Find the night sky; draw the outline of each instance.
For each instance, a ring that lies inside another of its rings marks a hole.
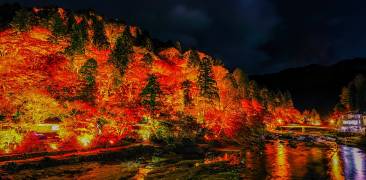
[[[358,57],[366,57],[366,1],[362,0],[227,0],[139,0],[98,0],[77,1],[73,0],[54,0],[50,1],[38,0],[25,0],[21,1],[9,0],[0,0],[1,4],[7,2],[17,2],[25,6],[32,6],[55,5],[75,10],[93,8],[99,13],[109,18],[118,18],[125,20],[128,24],[137,25],[146,30],[155,38],[166,40],[181,41],[184,47],[195,47],[223,60],[229,68],[240,67],[251,74],[259,74],[279,71],[286,68],[314,64],[331,64],[340,60]]]

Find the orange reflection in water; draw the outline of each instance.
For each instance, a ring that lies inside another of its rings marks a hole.
[[[277,165],[276,165],[274,174],[273,175],[282,179],[289,179],[289,165],[287,157],[287,149],[284,144],[280,143],[278,143],[277,146],[276,150],[277,150],[276,156],[275,160]]]
[[[224,153],[223,155],[210,158],[205,158],[204,162],[205,164],[209,164],[223,161],[227,161],[228,163],[232,165],[236,165],[240,164],[241,155],[239,154],[234,154]]]
[[[345,179],[343,175],[342,174],[342,168],[340,159],[338,151],[337,151],[332,154],[330,164],[331,162],[331,174],[330,172],[331,179],[336,180],[343,180]]]
[[[267,170],[268,168],[270,177],[266,178],[273,179],[290,179],[290,166],[288,160],[288,153],[287,148],[285,143],[282,143],[278,141],[273,142],[275,143],[267,144],[266,149],[266,168]]]

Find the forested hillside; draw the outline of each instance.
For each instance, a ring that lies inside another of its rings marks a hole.
[[[259,87],[254,81],[250,81],[242,70],[238,69],[231,73],[215,58],[198,50],[183,50],[179,42],[170,48],[154,41],[138,27],[126,25],[118,21],[109,21],[91,11],[80,13],[65,10],[61,8],[40,8],[20,9],[14,12],[11,22],[5,24],[0,33],[0,123],[3,128],[0,132],[0,152],[26,152],[33,151],[82,148],[121,143],[126,139],[153,141],[166,143],[203,140],[207,141],[229,139],[241,143],[251,141],[251,137],[257,137],[265,128],[279,123],[298,122],[301,118],[301,113],[294,108],[290,94]],[[58,140],[52,143],[44,144],[36,138],[39,133],[47,134],[54,133]],[[45,129],[49,124],[53,128]]]

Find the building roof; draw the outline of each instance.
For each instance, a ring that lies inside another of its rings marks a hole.
[[[60,118],[58,117],[50,117],[44,120],[45,125],[46,124],[58,124],[62,122]]]

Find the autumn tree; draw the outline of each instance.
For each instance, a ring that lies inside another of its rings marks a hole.
[[[204,58],[200,63],[199,70],[198,83],[200,90],[200,94],[201,96],[211,100],[212,99],[218,99],[219,97],[217,85],[212,71],[212,66],[211,62],[208,58]]]
[[[317,111],[316,109],[312,109],[311,113],[312,123],[312,124],[316,124],[320,123],[320,116]]]
[[[22,122],[33,124],[41,123],[47,118],[52,117],[59,116],[62,111],[61,110],[60,104],[54,99],[43,94],[41,94],[33,92],[24,92],[24,93],[20,95],[15,98],[13,103],[17,106],[16,118],[20,120]]]
[[[150,75],[149,79],[148,77],[148,82],[147,84],[140,94],[141,99],[141,103],[149,108],[150,111],[153,111],[157,109],[158,102],[156,101],[160,93],[161,95],[161,91],[159,82],[157,81],[157,77],[154,75]]]
[[[15,15],[11,23],[10,23],[12,27],[16,29],[17,31],[24,32],[29,30],[31,26],[31,22],[33,14],[25,9],[21,9],[17,11],[16,11]]]
[[[96,60],[92,59],[88,59],[82,67],[81,66],[80,72],[82,76],[86,83],[81,95],[81,99],[88,102],[94,103],[95,97],[94,92],[95,94],[96,83],[95,78],[97,71],[96,72],[97,67],[97,63]]]
[[[106,36],[105,32],[104,23],[103,21],[98,19],[97,17],[93,17],[93,30],[94,32],[93,37],[93,41],[94,45],[98,47],[100,49],[105,49],[109,48],[110,45]]]
[[[110,56],[110,57],[109,61],[115,65],[119,70],[121,75],[124,75],[125,72],[129,62],[129,58],[128,55],[133,52],[133,46],[132,37],[129,30],[128,25],[123,32],[122,35],[119,36],[116,42],[115,48],[113,50]]]

